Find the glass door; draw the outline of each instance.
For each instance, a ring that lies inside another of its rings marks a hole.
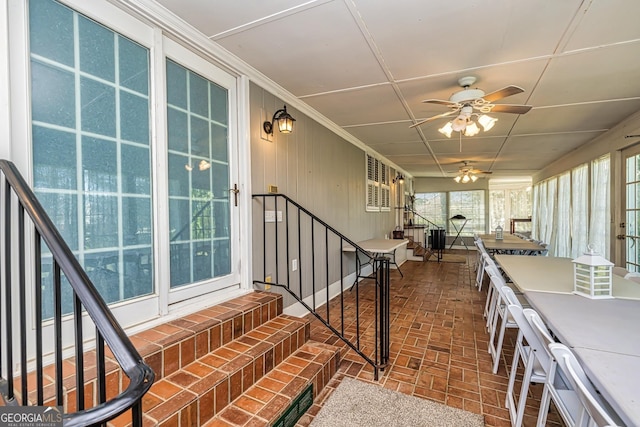
[[[625,200],[623,205],[625,208],[623,219],[624,228],[620,227],[617,238],[624,241],[623,250],[625,262],[625,267],[630,271],[640,271],[640,251],[638,247],[640,244],[640,146],[635,146],[623,151],[624,166],[623,170],[625,187],[624,196]]]

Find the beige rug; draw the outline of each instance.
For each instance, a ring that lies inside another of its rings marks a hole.
[[[467,263],[467,257],[463,255],[451,254],[443,253],[442,255],[442,259],[440,259],[440,262],[463,263]],[[431,254],[427,259],[427,261],[435,262],[439,261],[437,259],[437,254],[435,253],[431,253]]]
[[[310,425],[310,427],[420,427],[483,427],[485,422],[483,416],[427,400],[386,389],[381,386],[368,383],[346,377],[326,401]]]

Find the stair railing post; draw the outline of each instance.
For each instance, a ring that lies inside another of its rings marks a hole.
[[[390,300],[389,296],[390,286],[390,257],[376,257],[376,273],[377,291],[379,295],[378,302],[379,325],[378,328],[379,362],[380,368],[384,369],[388,363],[390,348]]]

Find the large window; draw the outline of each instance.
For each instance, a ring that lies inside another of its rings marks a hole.
[[[449,234],[457,233],[449,219],[461,215],[466,219],[461,235],[466,236],[470,236],[476,233],[481,234],[485,233],[485,190],[473,190],[471,191],[440,192],[426,193],[417,193],[415,196],[415,208],[416,212],[430,221],[447,230]],[[459,230],[464,225],[459,222],[455,224]]]
[[[165,37],[158,43],[158,33],[108,4],[101,4],[105,17],[127,31],[117,31],[93,20],[54,0],[31,0],[28,7],[30,57],[33,165],[34,188],[41,202],[107,303],[146,304],[139,310],[127,310],[120,304],[124,324],[140,322],[171,310],[170,305],[225,287],[239,286],[239,213],[229,201],[229,190],[236,181],[238,144],[232,124],[236,123],[236,79],[210,62]],[[51,268],[44,268],[43,275],[45,297],[51,298]],[[64,292],[66,312],[73,307],[68,286]],[[168,105],[160,106],[157,101],[165,99]],[[45,316],[51,316],[50,309],[45,307]]]
[[[496,180],[491,180],[489,186],[490,186],[489,197],[489,212],[490,216],[489,225],[489,230],[493,231],[497,226],[501,226],[505,230],[509,229],[511,219],[526,219],[531,217],[532,213],[532,189],[530,180],[524,181],[513,181],[493,182]],[[522,232],[531,232],[530,223],[516,223],[518,226],[517,231]]]
[[[472,190],[470,191],[459,191],[449,192],[449,217],[451,218],[457,215],[461,215],[465,217],[467,221],[460,235],[472,235],[475,233],[481,234],[485,232],[485,190]]]
[[[414,210],[420,215],[439,226],[446,229],[447,223],[447,206],[446,197],[447,193],[443,192],[435,192],[433,193],[419,193],[415,195]]]

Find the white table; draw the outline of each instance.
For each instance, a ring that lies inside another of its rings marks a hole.
[[[497,255],[496,260],[518,288],[523,291],[530,304],[541,316],[558,339],[573,350],[591,381],[624,422],[630,426],[640,425],[640,326],[640,284],[630,281],[618,276],[613,275],[613,299],[595,300],[571,293],[573,289],[573,266],[570,258]]]
[[[395,265],[402,278],[403,276],[399,266],[396,262],[396,250],[404,246],[405,247],[409,244],[409,239],[369,239],[355,243],[362,249],[370,254],[372,258],[382,255],[391,255],[390,263]],[[363,276],[361,276],[361,264],[357,254],[356,253],[357,273],[356,281]],[[344,252],[355,252],[355,248],[350,245],[346,245],[342,247]]]

